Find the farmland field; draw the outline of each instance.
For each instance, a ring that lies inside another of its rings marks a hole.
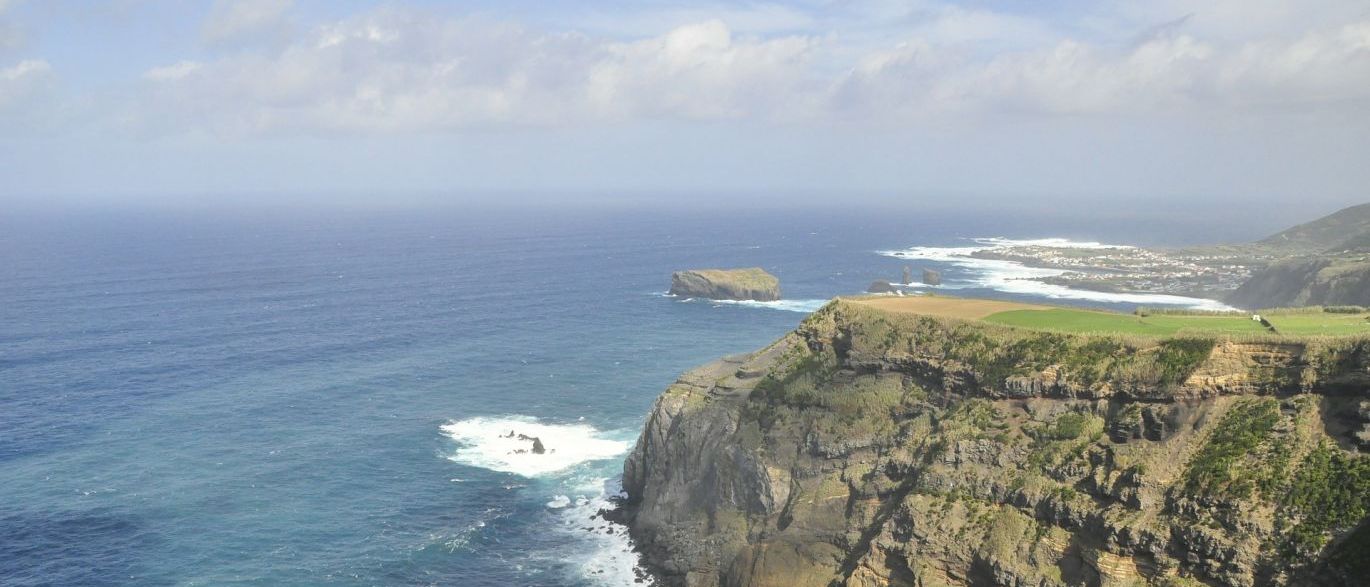
[[[1166,336],[1184,333],[1233,334],[1259,334],[1268,332],[1263,326],[1246,316],[1158,315],[1141,316],[1101,311],[1059,308],[1040,310],[1014,310],[996,313],[982,318],[985,322],[1018,327],[1069,332],[1098,332],[1121,333]]]
[[[1370,314],[1346,314],[1319,312],[1270,313],[1267,318],[1281,334],[1298,335],[1335,335],[1370,334]]]
[[[867,297],[853,299],[859,303],[887,311],[976,320],[999,325],[1060,332],[1087,333],[1114,333],[1158,336],[1191,335],[1343,335],[1370,334],[1370,313],[1349,314],[1324,312],[1317,308],[1272,311],[1262,314],[1276,329],[1272,332],[1246,314],[1128,314],[1108,311],[993,300],[924,295],[903,297]]]

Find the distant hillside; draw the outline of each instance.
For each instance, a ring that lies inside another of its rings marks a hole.
[[[1241,286],[1226,297],[1227,303],[1250,309],[1310,305],[1370,305],[1370,260],[1365,255],[1370,252],[1370,204],[1362,204],[1343,209],[1324,217],[1288,229],[1255,243],[1282,259],[1256,272]]]
[[[1370,231],[1350,238],[1337,246],[1332,250],[1340,250],[1348,252],[1370,253]]]
[[[1256,273],[1246,282],[1228,296],[1227,303],[1250,309],[1314,305],[1370,305],[1370,262],[1338,260],[1321,257],[1313,257],[1276,263]]]
[[[1295,226],[1262,240],[1259,244],[1311,253],[1343,250],[1349,244],[1370,245],[1370,203],[1346,208],[1316,220]]]

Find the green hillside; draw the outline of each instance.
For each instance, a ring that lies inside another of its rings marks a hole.
[[[1337,251],[1344,249],[1347,243],[1370,244],[1370,203],[1342,209],[1319,219],[1292,227],[1262,240],[1259,244],[1310,253],[1314,252]]]

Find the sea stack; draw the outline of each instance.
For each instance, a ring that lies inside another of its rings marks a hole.
[[[669,294],[683,297],[698,297],[722,300],[738,300],[771,301],[779,300],[781,295],[779,279],[760,268],[743,268],[741,269],[701,269],[678,271],[672,274],[672,282]]]
[[[901,284],[908,285],[912,284],[912,269],[908,266],[904,266],[902,272],[902,279]]]
[[[922,270],[922,280],[924,284],[936,286],[937,285],[941,285],[941,277],[940,272],[926,268]]]

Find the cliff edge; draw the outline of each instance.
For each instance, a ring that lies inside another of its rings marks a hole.
[[[1099,585],[1349,585],[1370,570],[1370,458],[1360,453],[1370,441],[1370,342],[1363,338],[1273,339],[1163,339],[1045,333],[953,319],[884,312],[856,301],[837,300],[804,321],[799,328],[762,350],[721,360],[686,373],[659,398],[625,467],[623,517],[660,582],[670,586]]]

